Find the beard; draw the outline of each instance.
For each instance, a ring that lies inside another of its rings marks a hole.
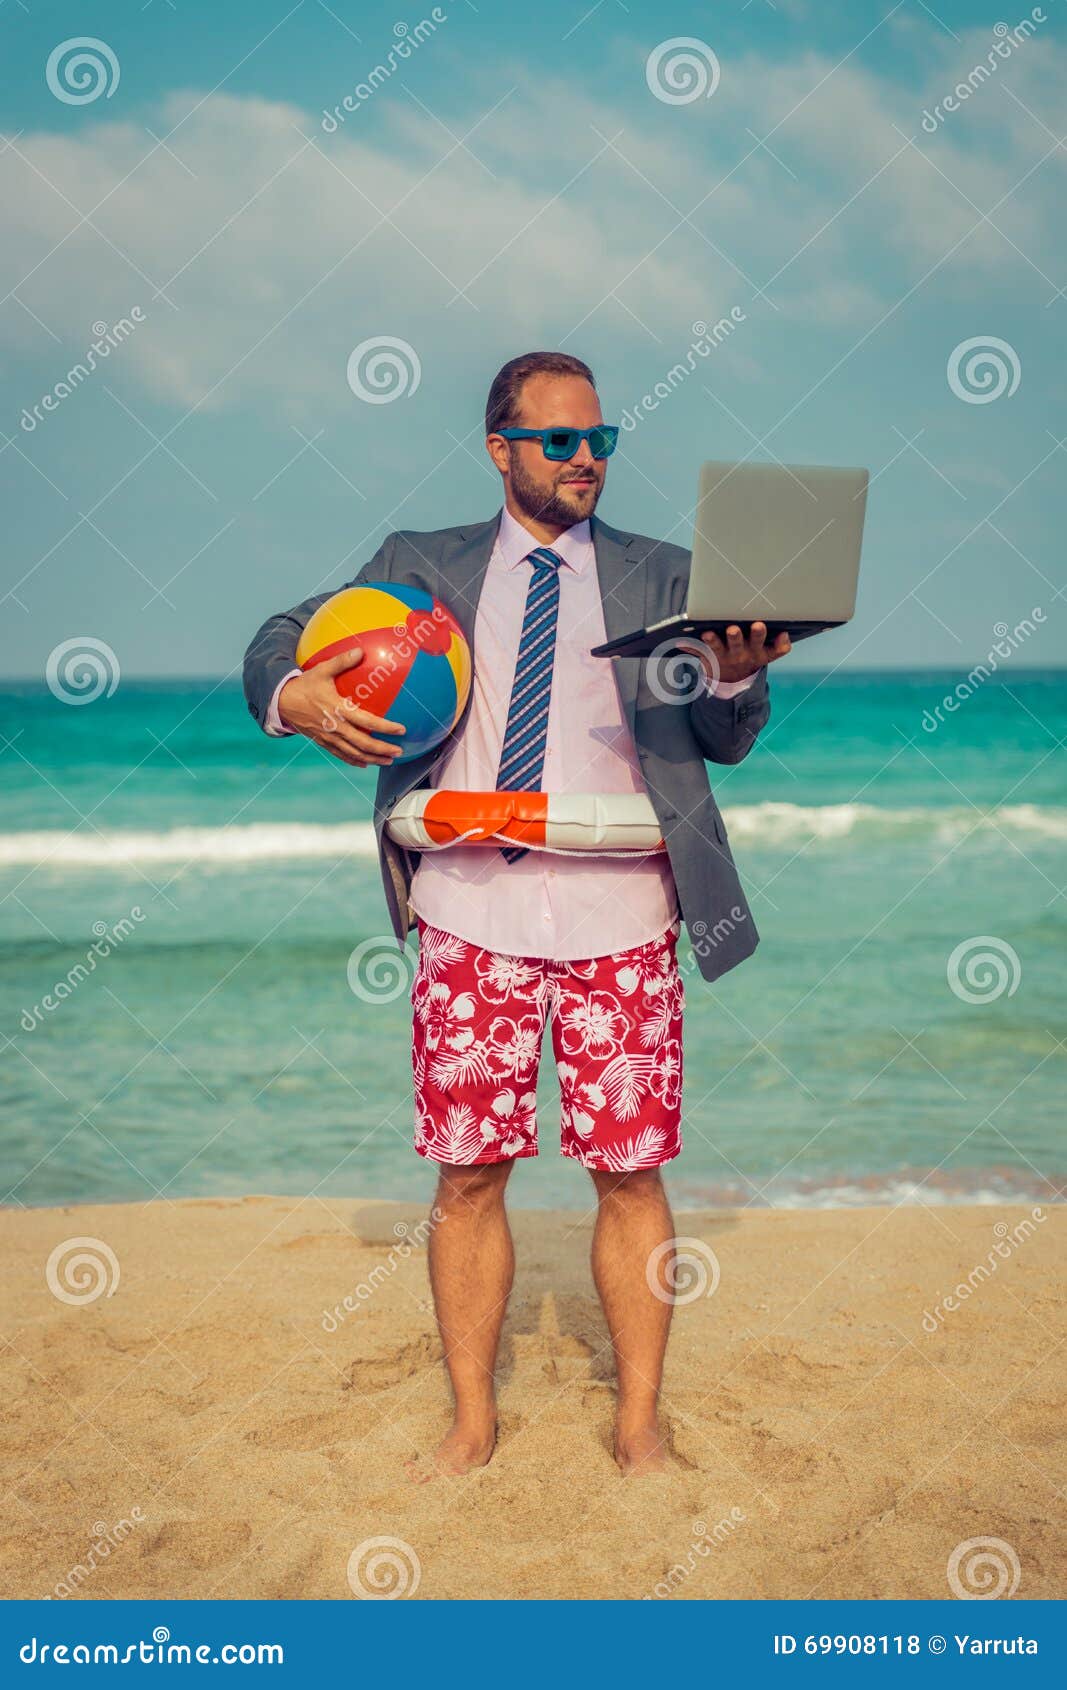
[[[572,526],[590,517],[596,508],[603,485],[596,483],[587,489],[570,486],[559,480],[548,490],[533,481],[524,471],[517,452],[512,451],[510,466],[510,489],[516,504],[527,517],[546,523],[558,523],[562,526]],[[561,477],[568,473],[568,469],[561,469]]]

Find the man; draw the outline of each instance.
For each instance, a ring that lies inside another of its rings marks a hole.
[[[413,988],[416,1149],[441,1166],[429,1260],[433,1296],[455,1402],[454,1424],[435,1453],[436,1470],[462,1474],[489,1461],[496,1437],[494,1366],[515,1261],[503,1193],[514,1160],[537,1153],[533,1103],[542,1037],[550,1011],[562,1102],[562,1150],[588,1167],[599,1198],[591,1265],[614,1348],[617,1378],[615,1457],[624,1474],[657,1470],[665,1462],[657,1405],[671,1311],[668,1271],[674,1227],[659,1169],[680,1151],[682,986],[674,953],[680,915],[684,916],[703,977],[713,980],[753,951],[758,938],[736,874],[704,761],[741,762],[769,714],[765,667],[790,649],[787,635],[767,648],[763,626],[705,635],[707,683],[679,703],[643,659],[597,660],[590,647],[684,609],[690,556],[678,547],[615,531],[594,517],[617,430],[605,430],[592,372],[580,359],[534,352],[505,364],[491,385],[486,414],[487,450],[504,483],[504,511],[487,522],[433,533],[394,533],[354,579],[412,584],[435,593],[460,621],[474,654],[473,695],[444,748],[397,767],[399,726],[338,698],[333,677],[361,660],[357,651],[302,673],[293,666],[298,634],[328,593],[268,621],[251,642],[244,670],[249,709],[268,733],[300,732],[350,765],[380,768],[375,815],[387,902],[401,944],[416,919],[421,943]],[[429,785],[458,789],[649,793],[668,851],[642,857],[568,856],[487,846],[421,855],[401,849],[384,832],[390,809],[408,791]]]

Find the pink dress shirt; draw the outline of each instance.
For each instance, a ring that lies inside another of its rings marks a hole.
[[[411,906],[422,919],[482,947],[508,954],[570,961],[604,955],[650,941],[677,921],[679,912],[673,876],[665,852],[638,858],[559,856],[534,850],[511,864],[494,848],[478,846],[423,853],[410,890]],[[558,624],[542,789],[562,793],[631,793],[645,790],[636,750],[620,704],[612,660],[591,657],[590,648],[606,639],[593,541],[587,520],[560,534],[550,548],[562,559]],[[476,612],[473,696],[463,729],[431,777],[434,787],[494,791],[531,570],[524,560],[539,543],[505,508]],[[277,711],[278,687],[268,719],[267,732],[285,732]],[[731,696],[751,683],[718,683],[719,696]]]

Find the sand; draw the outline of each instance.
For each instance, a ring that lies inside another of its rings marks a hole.
[[[977,1208],[724,1212],[681,1215],[678,1229],[711,1247],[721,1269],[717,1289],[677,1308],[663,1397],[673,1459],[667,1476],[623,1481],[610,1458],[611,1360],[587,1269],[591,1216],[517,1211],[518,1278],[501,1355],[501,1441],[492,1465],[472,1477],[412,1485],[403,1464],[445,1430],[448,1401],[428,1295],[420,1210],[397,1203],[254,1198],[7,1212],[2,1215],[5,1529],[1,1572],[6,1596],[349,1599],[375,1582],[417,1598],[573,1598],[948,1597],[948,1560],[961,1543],[992,1537],[1019,1598],[1061,1596],[1063,1445],[1063,1210]],[[61,1300],[46,1282],[49,1253],[72,1238],[92,1238],[108,1284],[76,1288],[59,1258],[50,1277],[75,1302]],[[937,1302],[971,1274],[975,1290],[950,1312]]]

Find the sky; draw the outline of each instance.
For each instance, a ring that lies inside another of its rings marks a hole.
[[[1064,181],[1067,159],[1067,28],[1063,0],[1014,11],[983,4],[749,0],[748,4],[451,0],[437,7],[292,0],[149,0],[146,5],[8,3],[1,10],[0,200],[6,233],[0,254],[0,499],[5,510],[0,665],[6,675],[42,679],[55,648],[72,639],[105,641],[127,676],[234,675],[249,637],[267,614],[348,580],[393,529],[435,529],[487,518],[501,503],[480,423],[487,386],[501,362],[533,347],[564,348],[594,366],[607,419],[628,419],[599,511],[614,526],[689,544],[698,468],[704,458],[868,466],[872,479],[856,620],[795,652],[795,667],[932,667],[964,675],[1007,630],[1032,619],[1016,664],[1062,663],[1064,485]],[[729,321],[707,356],[693,354],[700,326]]]

